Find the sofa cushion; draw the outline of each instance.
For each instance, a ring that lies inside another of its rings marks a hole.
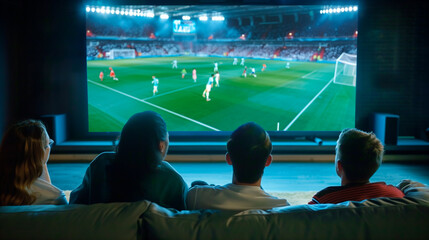
[[[140,228],[139,220],[141,215],[148,207],[150,203],[145,201],[130,203],[116,203],[85,205],[64,205],[60,206],[48,205],[16,206],[6,206],[0,207],[0,239],[101,239],[141,239],[142,233]]]
[[[380,198],[357,202],[346,202],[338,204],[303,205],[277,208],[266,210],[250,210],[239,212],[230,212],[214,210],[188,211],[176,211],[163,208],[153,203],[143,215],[143,231],[146,239],[378,239],[427,239],[427,224],[429,220],[429,201],[413,198],[396,199],[392,198]]]

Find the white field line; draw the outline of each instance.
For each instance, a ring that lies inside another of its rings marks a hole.
[[[305,78],[310,75],[317,71],[318,70],[315,70],[311,72],[301,77],[301,78]]]
[[[147,100],[155,98],[169,94],[181,91],[186,89],[191,88],[198,86],[202,86],[203,84],[199,83],[201,84],[194,84],[190,86],[185,87],[174,90],[153,96],[142,99],[140,100]]]
[[[89,79],[88,78],[88,82],[99,86],[107,89],[125,96],[135,100],[146,104],[156,108],[174,115],[187,120],[193,122],[197,124],[213,130],[216,131],[220,131],[220,130],[203,123],[180,114],[167,109],[151,103],[141,99],[137,98],[133,96],[117,90],[104,85],[93,81]]]
[[[317,98],[333,81],[334,78],[332,78],[322,89],[311,101],[307,104],[293,120],[287,125],[283,131],[287,131],[292,125],[302,114]]]

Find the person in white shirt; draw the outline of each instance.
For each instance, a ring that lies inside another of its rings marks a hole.
[[[271,150],[272,152],[272,144],[268,134],[262,127],[253,122],[249,122],[236,129],[232,134],[227,144],[227,150],[226,159],[227,163],[233,167],[232,183],[227,184],[223,186],[203,185],[196,185],[189,190],[187,197],[187,206],[189,210],[198,209],[244,210],[253,209],[270,209],[276,207],[288,206],[289,204],[286,199],[281,199],[270,195],[262,189],[261,184],[262,177],[265,167],[270,165],[272,161]]]
[[[235,58],[233,60],[233,65],[237,65],[238,60],[239,59]]]
[[[45,127],[42,122],[35,120],[26,120],[10,126],[4,135],[0,147],[0,206],[11,205],[25,205],[68,204],[64,192],[52,185],[47,165],[53,141],[50,139]]]
[[[172,66],[173,70],[175,67],[177,70],[177,61],[175,58],[172,62]]]

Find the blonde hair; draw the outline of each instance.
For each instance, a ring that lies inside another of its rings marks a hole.
[[[46,129],[42,122],[35,120],[25,120],[11,126],[4,134],[0,147],[0,206],[5,205],[26,205],[31,204],[37,199],[29,190],[36,179],[42,175],[44,162],[43,163],[44,152],[47,145],[48,146]]]
[[[337,142],[337,156],[339,153],[339,160],[344,168],[345,174],[350,181],[357,181],[368,180],[378,169],[381,164],[382,158],[383,158],[384,148],[381,142],[372,132],[368,133],[357,129],[344,129],[341,133]]]

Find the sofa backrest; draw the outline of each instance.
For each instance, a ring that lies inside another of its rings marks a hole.
[[[163,208],[155,204],[151,204],[148,209],[142,216],[143,231],[145,239],[268,239],[377,239],[428,239],[429,226],[429,201],[410,198],[397,199],[389,198],[380,198],[359,202],[346,202],[338,204],[305,205],[277,208],[270,210],[251,210],[239,212],[231,212],[211,210],[193,211],[176,211]]]
[[[422,239],[427,239],[429,216],[429,200],[407,197],[402,199],[388,198],[373,199],[360,202],[346,202],[338,204],[303,205],[278,208],[267,210],[250,210],[238,212],[230,211],[208,210],[179,211],[172,209],[168,209],[147,201],[131,203],[116,203],[85,205],[73,205],[55,206],[51,205],[27,206],[14,206],[0,207],[0,239],[152,239],[288,239]]]
[[[105,240],[112,239],[142,239],[141,224],[141,214],[145,212],[151,203],[146,201],[131,203],[114,203],[87,205],[59,205],[61,206],[49,205],[13,206],[6,206],[0,207],[0,239],[46,239],[101,239]]]

